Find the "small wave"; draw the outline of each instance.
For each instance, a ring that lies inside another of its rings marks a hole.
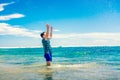
[[[56,64],[51,65],[53,66],[48,66],[48,68],[91,68],[99,65],[95,63],[85,63],[83,64],[74,64],[70,65],[72,64],[68,65]]]

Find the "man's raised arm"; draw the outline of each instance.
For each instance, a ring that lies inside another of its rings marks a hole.
[[[51,25],[50,29],[51,28],[50,34],[50,38],[52,38],[53,27]]]
[[[46,29],[47,29],[45,37],[46,39],[49,38],[49,26],[50,25],[46,24]]]

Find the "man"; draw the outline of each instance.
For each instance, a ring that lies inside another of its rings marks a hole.
[[[46,65],[49,66],[51,65],[52,59],[52,53],[51,49],[50,40],[52,37],[52,27],[50,25],[46,24],[47,31],[46,32],[42,32],[41,35],[42,39],[42,43],[44,50],[44,56],[46,60]]]

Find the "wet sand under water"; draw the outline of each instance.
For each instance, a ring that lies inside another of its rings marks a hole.
[[[52,66],[48,67],[43,64],[41,66],[41,64],[25,65],[24,66],[20,65],[21,66],[17,65],[17,66],[5,64],[1,64],[0,69],[0,80],[118,80],[120,79],[119,75],[120,71],[111,70],[110,68],[105,65],[99,65],[95,63],[88,63],[86,64],[75,64],[71,65],[73,64],[68,65],[67,63],[67,65],[59,64],[53,64]]]

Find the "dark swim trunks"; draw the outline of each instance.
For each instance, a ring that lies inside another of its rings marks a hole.
[[[52,61],[52,53],[45,53],[44,56],[47,62],[48,61]]]

